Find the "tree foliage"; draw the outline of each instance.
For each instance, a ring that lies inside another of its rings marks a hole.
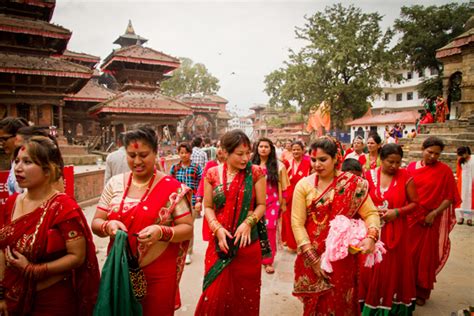
[[[393,55],[389,53],[388,46],[393,35],[390,29],[383,33],[379,25],[382,18],[378,13],[363,14],[360,9],[353,6],[345,7],[340,4],[336,4],[326,8],[324,12],[318,12],[309,17],[305,17],[306,22],[304,26],[296,28],[296,37],[305,41],[306,45],[298,52],[290,51],[289,58],[284,67],[274,71],[265,77],[265,91],[270,97],[269,103],[274,106],[287,107],[291,105],[297,105],[304,114],[318,107],[321,102],[325,100],[331,105],[330,109],[332,121],[340,128],[346,119],[362,116],[368,109],[368,97],[380,91],[379,84],[379,78],[388,79],[395,75],[391,72],[394,60]]]
[[[206,95],[213,95],[217,93],[220,88],[218,79],[208,72],[208,71],[204,64],[198,63],[194,64],[192,60],[188,58],[181,58],[181,66],[174,71],[171,78],[161,83],[161,92],[166,95],[171,96],[185,95],[186,94],[190,95],[198,93]]]
[[[467,3],[452,3],[440,6],[426,6],[416,5],[408,7],[402,7],[400,18],[395,21],[394,28],[401,36],[399,41],[393,50],[399,57],[405,67],[419,71],[429,68],[437,69],[439,74],[439,78],[426,80],[420,85],[419,90],[422,96],[427,97],[433,97],[442,94],[442,85],[441,81],[442,73],[442,65],[436,58],[436,50],[446,45],[453,39],[461,34],[465,31],[465,24],[474,12]]]

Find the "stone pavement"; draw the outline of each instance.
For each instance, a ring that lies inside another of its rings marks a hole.
[[[435,289],[432,293],[432,297],[425,306],[416,308],[415,316],[445,316],[474,304],[474,228],[466,225],[457,225],[451,235],[452,246],[450,258],[442,271],[438,276],[438,281],[435,285]],[[272,275],[267,275],[262,268],[262,282],[260,315],[302,315],[302,304],[291,294],[293,283],[293,267],[295,255],[279,248],[275,265],[276,272]],[[195,220],[195,234],[196,238],[194,246],[193,262],[185,267],[180,287],[183,306],[174,314],[178,316],[189,316],[194,315],[195,308],[201,294],[201,289],[204,271],[204,256],[207,243],[203,242],[201,235],[203,217]],[[98,249],[99,264],[102,266],[105,260],[106,247],[108,240],[104,238],[99,238],[95,236],[94,240]],[[95,205],[84,209],[87,219],[91,220],[95,211]]]

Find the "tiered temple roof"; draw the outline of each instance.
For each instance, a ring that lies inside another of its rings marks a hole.
[[[79,92],[75,94],[71,94],[65,97],[64,101],[88,102],[103,102],[114,97],[117,93],[117,92],[109,89],[98,83],[96,79],[91,79]]]
[[[147,91],[127,90],[104,102],[93,107],[89,110],[89,114],[96,115],[105,113],[144,114],[186,116],[192,114],[192,110],[186,104],[165,96],[156,92],[151,93]]]

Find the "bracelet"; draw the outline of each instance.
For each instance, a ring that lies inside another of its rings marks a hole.
[[[28,263],[24,270],[24,275],[26,279],[31,279],[36,281],[44,279],[48,274],[48,269],[47,264],[36,264]]]
[[[400,213],[399,215],[399,209],[397,208],[394,209],[396,217],[397,218],[399,218]]]
[[[378,229],[372,227],[368,229],[367,233],[366,238],[370,238],[371,239],[375,241],[373,242],[377,242],[379,238],[379,233]]]
[[[215,236],[218,230],[224,227],[219,223],[217,223],[212,230],[214,236]]]
[[[106,220],[101,224],[100,231],[103,233],[101,234],[108,235],[109,235],[106,229],[107,228],[107,224],[110,222],[107,220]]]
[[[171,240],[173,240],[172,239],[174,235],[174,229],[168,226],[160,226],[161,231],[162,233],[159,240],[167,242]]]
[[[245,223],[246,223],[252,228],[257,224],[258,220],[257,216],[253,213],[249,215],[248,215],[246,219],[245,218]]]
[[[320,258],[317,253],[315,248],[313,247],[308,247],[303,253],[304,261],[307,265],[312,266],[318,263],[320,259]]]

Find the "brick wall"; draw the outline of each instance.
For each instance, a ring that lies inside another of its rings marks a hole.
[[[103,189],[104,175],[104,170],[95,170],[93,171],[85,172],[74,175],[74,181],[75,197],[77,202],[84,206],[96,203],[101,194]]]

